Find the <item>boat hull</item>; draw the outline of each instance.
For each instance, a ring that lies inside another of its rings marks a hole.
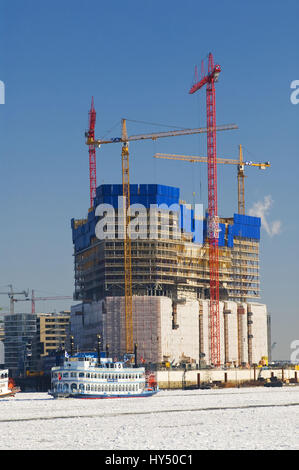
[[[0,400],[1,398],[10,397],[14,397],[17,392],[18,391],[11,391],[1,394],[0,395]]]
[[[105,394],[99,395],[101,394],[85,394],[83,393],[77,394],[58,392],[54,392],[50,391],[47,393],[57,399],[62,398],[67,398],[88,399],[106,399],[127,398],[148,397],[154,395],[158,393],[158,392],[157,388],[156,390],[149,390],[142,393],[136,394],[122,395],[118,395],[114,394],[114,395]]]

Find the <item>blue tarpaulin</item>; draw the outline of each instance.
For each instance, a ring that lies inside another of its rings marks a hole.
[[[204,220],[195,217],[194,209],[190,207],[180,203],[180,190],[179,188],[155,184],[134,184],[130,186],[130,199],[131,205],[136,204],[141,204],[148,209],[154,204],[160,206],[164,204],[168,207],[178,207],[180,211],[179,220],[179,226],[184,232],[193,234],[193,242],[203,244],[207,238],[207,213]],[[233,224],[228,224],[226,233],[226,224],[219,224],[219,246],[232,248],[234,243],[234,237],[239,237],[260,240],[261,219],[257,217],[253,217],[240,214],[234,214]],[[86,248],[91,245],[91,240],[95,235],[95,229],[98,219],[95,215],[95,208],[88,212],[87,222],[75,228],[75,220],[71,219],[72,237],[76,252]],[[95,207],[101,204],[108,204],[117,210],[123,191],[122,184],[105,184],[97,187],[94,202]]]

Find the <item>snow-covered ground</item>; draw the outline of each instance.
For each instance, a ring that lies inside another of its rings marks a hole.
[[[172,450],[215,449],[299,449],[299,386],[279,388],[254,388],[215,390],[162,391],[154,397],[142,398],[104,400],[54,399],[45,393],[19,393],[13,398],[0,399],[0,449],[71,449],[101,449],[110,450],[139,449]]]

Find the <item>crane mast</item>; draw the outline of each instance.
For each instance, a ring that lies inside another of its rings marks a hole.
[[[133,323],[132,300],[132,280],[131,239],[129,231],[130,229],[130,215],[129,211],[130,205],[130,190],[129,167],[129,158],[128,139],[126,127],[126,120],[122,119],[122,137],[123,141],[122,150],[122,176],[123,194],[124,240],[124,265],[125,287],[125,315],[126,337],[126,352],[133,354]]]
[[[220,65],[214,65],[213,53],[209,53],[208,60],[208,74],[205,76],[190,89],[189,93],[193,94],[207,84],[206,91],[207,138],[208,177],[208,228],[209,250],[210,289],[210,302],[209,313],[211,337],[211,363],[216,366],[220,366],[220,323],[219,300],[219,249],[218,240],[219,236],[217,186],[217,163],[216,140],[216,112],[215,83],[218,79],[221,69]]]
[[[96,149],[94,143],[89,143],[89,170],[90,192],[90,208],[93,207],[93,201],[96,194]],[[87,133],[87,138],[92,142],[93,142],[95,138],[95,134],[96,112],[94,106],[94,99],[92,96],[91,107],[89,114],[89,129]]]
[[[239,214],[245,215],[245,175],[244,171],[243,154],[243,150],[241,144],[239,147],[239,156],[238,177],[238,210]]]

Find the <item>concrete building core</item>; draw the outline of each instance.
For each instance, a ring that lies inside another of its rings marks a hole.
[[[133,339],[138,345],[138,356],[147,362],[156,363],[168,362],[173,363],[210,364],[209,287],[209,253],[207,216],[193,206],[180,200],[179,189],[160,185],[130,185],[132,215],[131,242],[133,306]],[[101,333],[103,349],[109,344],[109,352],[119,358],[125,351],[124,264],[123,213],[119,203],[123,185],[102,185],[97,188],[97,195],[86,219],[72,220],[72,229],[74,248],[75,280],[74,298],[82,302],[71,309],[71,330],[78,348],[87,350],[96,347],[96,334]],[[236,365],[259,363],[262,356],[267,356],[267,310],[265,305],[256,303],[260,296],[259,263],[260,219],[237,214],[230,218],[219,218],[219,270],[220,302],[221,362]],[[99,226],[102,231],[102,238],[97,237]]]
[[[133,340],[138,346],[138,360],[148,363],[159,364],[168,362],[174,365],[185,363],[196,365],[210,365],[209,300],[188,299],[175,305],[171,298],[163,296],[133,296]],[[220,327],[221,363],[233,366],[238,366],[250,364],[258,364],[267,353],[267,310],[265,305],[256,303],[246,304],[241,305],[235,302],[220,302]],[[121,358],[125,353],[125,310],[124,297],[114,296],[101,301],[85,304],[82,313],[82,304],[72,307],[71,320],[71,326],[77,347],[81,350],[93,350],[96,346],[96,335],[101,334],[104,351],[107,345],[112,357]]]

